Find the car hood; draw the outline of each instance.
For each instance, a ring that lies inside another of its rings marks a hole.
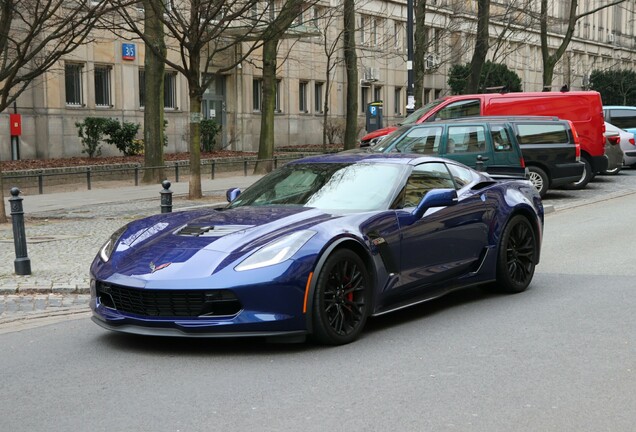
[[[145,275],[151,278],[153,273],[161,271],[162,277],[187,272],[188,277],[193,277],[209,275],[214,268],[219,268],[278,238],[296,231],[314,228],[321,223],[342,217],[311,208],[282,206],[278,207],[262,206],[264,207],[242,207],[231,209],[180,212],[155,216],[130,223],[120,239],[110,260],[107,264],[111,271],[122,275],[135,276]]]

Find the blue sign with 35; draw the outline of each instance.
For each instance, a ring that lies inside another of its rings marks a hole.
[[[131,43],[123,43],[122,46],[122,59],[125,60],[135,60],[136,56],[136,45]]]

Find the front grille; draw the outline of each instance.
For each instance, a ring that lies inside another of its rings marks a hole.
[[[224,317],[236,315],[242,308],[240,302],[230,290],[157,290],[133,288],[101,282],[97,282],[97,296],[103,306],[122,312],[148,317],[190,318],[203,317]]]

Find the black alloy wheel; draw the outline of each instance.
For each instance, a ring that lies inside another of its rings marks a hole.
[[[368,315],[370,286],[370,281],[367,270],[361,258],[355,253],[348,249],[339,249],[328,258],[319,274],[314,295],[313,314],[315,339],[324,344],[337,345],[349,343],[356,339],[364,326]]]
[[[516,293],[524,291],[530,283],[534,275],[537,250],[536,234],[527,218],[520,215],[515,215],[509,222],[504,229],[498,251],[497,274],[497,287],[502,291],[510,293]]]

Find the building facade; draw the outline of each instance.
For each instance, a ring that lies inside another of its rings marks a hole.
[[[22,94],[14,107],[0,114],[0,160],[13,159],[8,116],[15,111],[23,116],[19,150],[21,159],[83,156],[76,124],[89,116],[102,116],[143,124],[144,44],[139,40],[120,38],[109,33],[98,33],[93,41],[67,56]],[[276,95],[275,136],[277,146],[322,144],[324,114],[327,106],[327,121],[337,138],[345,113],[346,74],[342,61],[341,43],[336,42],[343,29],[338,0],[322,0],[297,19],[296,27],[312,30],[299,33],[305,36],[284,38],[280,45]],[[385,125],[396,123],[405,116],[407,99],[407,0],[370,0],[358,5],[357,22],[360,133],[364,133],[365,108],[369,102],[382,100]],[[627,1],[578,18],[571,43],[555,69],[553,84],[558,89],[565,83],[572,89],[586,89],[592,70],[633,69],[636,63],[635,0]],[[228,73],[217,74],[203,97],[202,117],[214,119],[223,126],[218,145],[232,150],[257,152],[261,118],[261,55],[257,51]],[[422,99],[426,102],[450,93],[447,83],[449,69],[453,64],[470,62],[476,27],[477,6],[475,0],[428,0],[426,18],[426,71]],[[489,59],[506,65],[521,77],[524,92],[542,90],[542,64],[538,15],[540,0],[493,0],[491,6],[490,44]],[[167,152],[187,151],[190,116],[187,83],[183,76],[167,68],[164,88],[168,141]],[[553,52],[559,45],[567,28],[569,0],[550,1],[548,43]],[[607,4],[605,0],[593,0],[579,5],[579,14]],[[103,146],[103,155],[118,155],[117,149]]]

